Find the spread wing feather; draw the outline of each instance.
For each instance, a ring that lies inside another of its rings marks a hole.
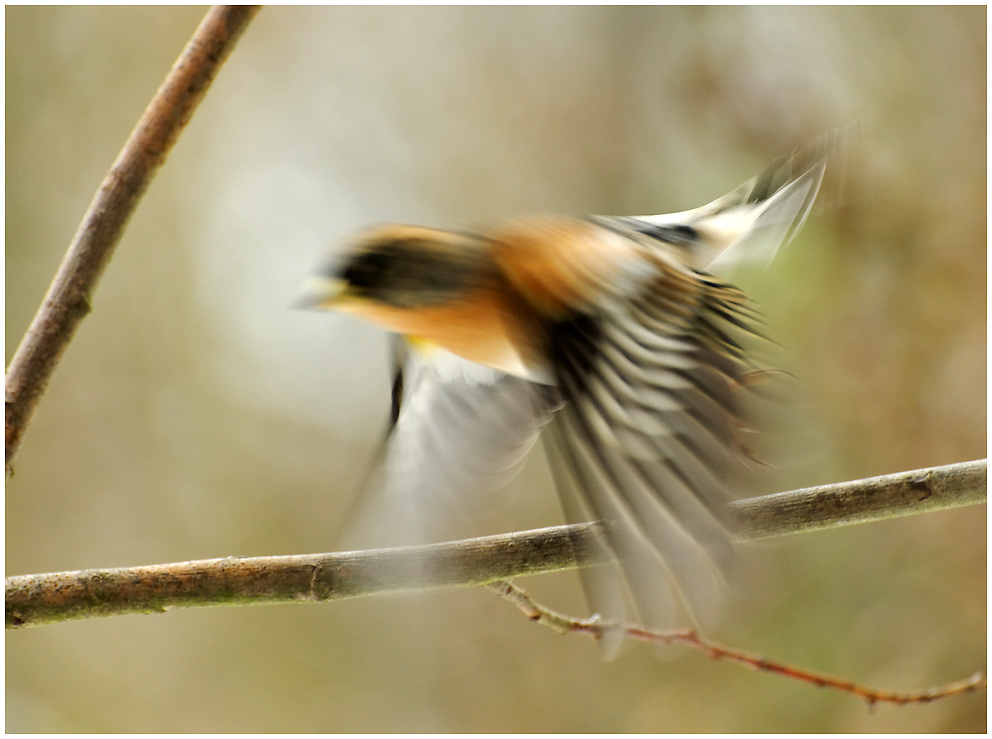
[[[639,297],[618,289],[598,301],[596,309],[555,327],[553,353],[564,404],[546,433],[555,478],[569,519],[603,521],[602,546],[613,554],[643,623],[652,628],[670,628],[678,601],[692,610],[688,615],[706,619],[722,599],[724,575],[734,555],[724,513],[748,462],[741,434],[748,429],[743,392],[754,367],[748,360],[749,343],[762,336],[746,295],[702,269],[727,270],[740,260],[766,260],[801,227],[823,178],[824,162],[806,152],[799,159],[777,161],[763,174],[727,196],[697,210],[669,216],[593,219],[599,225],[640,244],[656,276],[641,285]],[[582,575],[591,607],[610,623],[623,624],[625,597],[603,571],[585,570]],[[603,643],[608,654],[618,646],[619,636],[613,635]]]
[[[365,508],[356,524],[349,528],[349,542],[362,547],[425,543],[471,535],[472,522],[484,517],[496,502],[489,493],[510,480],[518,471],[556,405],[553,389],[471,363],[436,348],[426,356],[399,338],[391,427],[378,460]]]
[[[663,273],[642,301],[614,301],[597,315],[580,318],[556,331],[555,357],[564,404],[547,435],[553,453],[566,461],[554,469],[562,496],[579,499],[571,510],[604,522],[604,544],[614,552],[642,618],[649,627],[668,628],[675,612],[674,592],[703,613],[716,604],[721,587],[721,573],[733,555],[723,520],[724,504],[732,497],[730,483],[738,457],[734,450],[736,429],[744,423],[737,396],[741,379],[748,370],[724,313],[743,324],[737,291],[710,279],[697,280],[693,290],[681,282],[672,290],[670,275]],[[590,583],[586,588],[594,607],[609,621],[624,613],[615,591],[605,595]]]

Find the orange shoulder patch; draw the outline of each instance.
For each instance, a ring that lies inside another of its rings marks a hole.
[[[562,216],[538,215],[513,220],[487,234],[493,245],[493,259],[499,269],[524,300],[547,318],[558,320],[574,312],[585,312],[607,292],[626,291],[631,274],[644,272],[648,265],[639,244],[591,222]]]

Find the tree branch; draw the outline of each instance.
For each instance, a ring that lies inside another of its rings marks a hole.
[[[243,31],[260,8],[256,6],[215,6],[209,11],[151,101],[92,200],[45,297],[7,369],[5,381],[5,457],[8,474],[22,436],[58,362],[82,319],[90,312],[93,293],[135,208]]]
[[[11,577],[6,579],[6,628],[114,615],[161,612],[170,607],[237,605],[327,601],[386,593],[456,586],[473,586],[511,577],[553,571],[594,563],[593,548],[595,524],[588,523],[430,545],[340,553],[241,558],[233,557],[130,568],[92,570]]]
[[[235,557],[139,567],[14,576],[6,579],[6,629],[111,615],[163,612],[166,608],[323,601],[429,588],[480,585],[519,576],[602,564],[595,545],[596,524],[588,523],[423,546],[341,553],[244,558]],[[732,505],[733,516],[742,538],[755,538],[811,530],[984,502],[987,490],[987,461],[981,460],[753,498]]]
[[[823,529],[987,502],[987,459],[972,461],[796,490],[734,502],[730,506],[734,529],[743,539],[756,539]]]

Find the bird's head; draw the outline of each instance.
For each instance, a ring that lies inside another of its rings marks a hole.
[[[298,307],[333,310],[353,310],[369,303],[397,309],[415,309],[431,307],[453,300],[482,281],[486,275],[488,263],[484,255],[485,244],[479,239],[470,235],[404,225],[385,225],[371,228],[357,235],[345,252],[305,281],[297,303]]]

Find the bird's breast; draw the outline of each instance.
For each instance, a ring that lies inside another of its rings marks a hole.
[[[552,384],[554,380],[547,358],[547,336],[544,322],[498,277],[494,276],[471,288],[455,300],[441,305],[413,308],[400,308],[378,303],[358,303],[340,308],[414,340],[415,345],[429,355],[431,346],[443,349],[471,362],[543,384]]]

